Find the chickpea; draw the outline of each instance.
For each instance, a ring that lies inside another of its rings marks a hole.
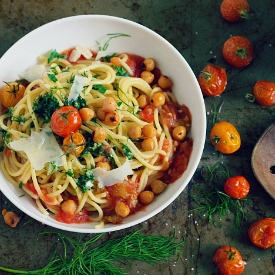
[[[149,204],[153,201],[154,197],[154,193],[151,191],[142,191],[139,195],[139,199],[141,203],[145,204]]]
[[[151,124],[149,124],[145,125],[142,129],[142,133],[145,138],[151,138],[156,136],[157,135],[157,131],[155,127]]]
[[[163,75],[161,75],[158,81],[159,88],[160,86],[163,89],[167,89],[171,87],[173,83],[172,83],[171,79],[167,76]]]
[[[172,135],[174,139],[178,141],[183,140],[185,139],[186,135],[186,127],[184,126],[176,126],[173,130]]]
[[[81,108],[79,111],[80,117],[81,115],[82,120],[86,121],[90,121],[94,116],[95,114],[94,110],[93,110],[89,108]]]
[[[155,142],[154,144],[154,139],[151,137],[147,137],[149,138],[145,138],[141,143],[141,146],[144,151],[152,151],[154,148]]]
[[[147,58],[143,61],[144,67],[145,65],[145,70],[148,71],[152,71],[155,67],[155,60],[151,58]]]
[[[151,102],[154,107],[156,107],[161,106],[165,104],[165,97],[163,93],[161,92],[157,92],[153,93],[153,94],[151,98]]]
[[[123,202],[118,202],[115,207],[115,211],[118,216],[123,217],[127,217],[130,213],[130,209],[128,205]]]
[[[163,192],[167,185],[167,184],[160,180],[155,180],[150,184],[152,185],[150,185],[154,194],[159,194]]]
[[[140,95],[137,99],[138,104],[141,109],[142,109],[149,104],[149,100],[147,96],[145,95]]]
[[[106,116],[106,112],[102,109],[104,108],[99,108],[97,111],[97,115],[98,119],[101,119],[99,120],[104,121]]]
[[[99,126],[97,127],[95,127],[93,137],[93,141],[98,143],[102,143],[106,138],[107,137],[107,133],[106,133],[105,129]]]
[[[131,125],[128,130],[128,134],[130,138],[134,140],[138,140],[141,136],[142,131],[140,126],[138,125]]]
[[[154,78],[154,74],[148,71],[145,71],[141,72],[141,73],[140,77],[149,84],[151,84],[153,82]]]
[[[64,211],[66,213],[74,214],[75,210],[76,212],[77,206],[74,200],[70,199],[69,199],[65,201],[61,204],[61,208],[63,212]]]
[[[107,97],[103,99],[102,103],[102,107],[103,111],[108,112],[112,112],[116,110],[117,106],[115,99],[111,97]]]
[[[110,164],[108,162],[104,161],[101,161],[97,163],[96,166],[97,167],[101,168],[107,171],[110,171],[111,169]]]
[[[110,126],[117,126],[119,124],[120,120],[119,114],[116,112],[115,111],[107,113],[105,118],[104,123]]]

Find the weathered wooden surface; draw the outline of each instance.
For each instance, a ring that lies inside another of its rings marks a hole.
[[[244,275],[270,275],[275,273],[270,249],[262,250],[253,246],[248,239],[247,232],[249,225],[254,221],[263,217],[275,217],[274,201],[261,186],[254,175],[251,166],[251,154],[256,143],[266,128],[274,122],[274,117],[268,109],[246,101],[245,95],[252,92],[253,84],[259,79],[275,80],[275,2],[271,0],[249,0],[251,7],[255,14],[253,20],[236,23],[225,22],[221,17],[219,9],[221,1],[203,0],[172,0],[168,1],[144,0],[140,1],[126,0],[105,0],[99,1],[77,0],[73,1],[57,0],[0,0],[0,56],[15,42],[27,33],[41,25],[56,19],[79,14],[106,14],[126,18],[145,25],[163,36],[176,47],[185,58],[197,76],[209,60],[215,59],[217,64],[226,68],[228,75],[228,85],[223,96],[212,98],[205,98],[208,120],[208,135],[210,128],[214,104],[220,108],[219,119],[228,121],[234,124],[240,132],[243,142],[240,150],[233,154],[225,156],[217,153],[207,138],[203,155],[198,169],[188,187],[170,206],[156,216],[137,226],[115,233],[111,233],[109,237],[125,234],[143,228],[145,234],[173,235],[175,229],[178,239],[186,238],[185,250],[177,261],[163,266],[151,266],[135,261],[131,268],[131,274],[152,274],[195,275],[218,274],[212,262],[212,255],[219,246],[229,244],[238,247],[247,263]],[[209,222],[201,213],[189,212],[194,206],[189,194],[198,186],[204,186],[200,176],[201,170],[204,165],[212,166],[220,160],[228,166],[232,175],[242,174],[250,181],[251,191],[248,198],[252,200],[253,204],[244,208],[247,219],[240,231],[236,230],[233,213],[221,217],[214,215],[215,222]],[[56,231],[38,222],[34,221],[17,209],[1,194],[0,201],[1,209],[13,210],[21,216],[21,221],[16,228],[9,228],[0,216],[0,265],[9,267],[26,269],[42,267],[47,261],[55,244],[50,236],[37,235],[42,231]],[[224,41],[232,35],[244,35],[255,45],[255,59],[251,65],[242,69],[235,69],[226,64],[221,55],[221,49]],[[69,236],[76,235],[64,231]]]

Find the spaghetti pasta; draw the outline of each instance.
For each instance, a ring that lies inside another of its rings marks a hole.
[[[155,76],[153,83],[149,84],[139,76],[144,69],[143,63],[144,58],[126,53],[114,56],[109,56],[96,60],[96,54],[91,51],[91,58],[87,59],[82,56],[75,62],[69,62],[73,48],[52,58],[39,57],[42,66],[46,66],[41,78],[30,81],[24,80],[19,84],[25,86],[25,93],[16,105],[8,108],[0,117],[0,126],[2,130],[5,147],[1,164],[1,170],[9,181],[16,186],[23,188],[35,201],[41,212],[46,215],[53,213],[58,221],[67,223],[98,222],[97,228],[103,227],[105,222],[121,223],[123,218],[115,208],[118,202],[128,209],[130,214],[140,207],[139,193],[150,190],[150,184],[156,180],[164,179],[167,184],[173,182],[176,178],[170,176],[170,168],[177,162],[181,167],[176,177],[180,176],[186,168],[192,149],[192,139],[185,136],[182,140],[173,136],[172,131],[175,127],[184,126],[188,132],[191,125],[191,116],[186,106],[178,104],[170,89],[163,90],[157,83],[160,72],[156,67],[151,71]],[[157,107],[150,104],[152,95],[159,91],[165,95],[165,103]],[[95,116],[88,120],[82,119],[79,111],[83,108],[92,109]],[[80,118],[80,125],[70,132],[71,115],[74,111]],[[146,137],[142,132],[143,127],[148,124],[154,125],[154,136]],[[128,130],[132,125],[139,129],[138,139],[130,139]],[[95,142],[95,128],[102,129],[97,134],[103,133],[102,142]],[[148,99],[146,106],[139,105],[138,98],[142,95]],[[99,172],[104,176],[100,185],[97,176]],[[57,127],[61,127],[62,135],[53,131]],[[78,144],[77,135],[81,135],[84,141]],[[69,107],[68,111],[61,112],[62,107]],[[53,116],[57,116],[60,122],[53,121]],[[69,136],[65,145],[62,140]],[[82,148],[80,154],[77,149]],[[186,160],[180,163],[180,159]]]

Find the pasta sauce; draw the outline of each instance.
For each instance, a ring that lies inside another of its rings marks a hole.
[[[177,180],[186,170],[193,146],[192,138],[188,136],[191,125],[191,115],[187,106],[179,104],[172,92],[172,80],[161,73],[157,66],[157,61],[127,53],[106,56],[81,46],[59,53],[53,51],[50,56],[39,56],[40,64],[34,70],[43,72],[32,79],[24,80],[25,93],[18,103],[5,111],[0,117],[0,126],[4,133],[3,138],[5,145],[1,169],[12,184],[25,190],[33,199],[40,211],[46,215],[53,214],[60,223],[72,223],[96,222],[96,228],[104,227],[105,223],[122,223],[124,218],[140,210],[153,201],[155,196],[165,191],[166,186]]]

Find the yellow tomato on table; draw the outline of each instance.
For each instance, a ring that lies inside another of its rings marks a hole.
[[[235,152],[240,148],[241,144],[241,138],[239,133],[235,126],[228,122],[223,121],[221,122],[217,122],[212,128],[210,134],[210,139],[211,143],[215,146],[218,151],[224,154],[230,154]]]

